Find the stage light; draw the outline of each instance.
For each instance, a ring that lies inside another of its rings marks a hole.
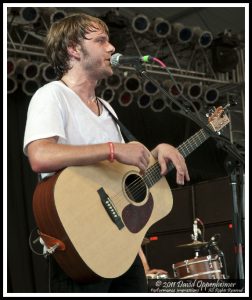
[[[19,12],[22,21],[29,23],[36,23],[38,20],[40,16],[38,8],[34,7],[22,7]]]
[[[174,23],[173,26],[173,30],[175,33],[177,38],[180,43],[187,43],[191,41],[192,39],[193,33],[191,29],[192,28],[186,27],[180,23]]]
[[[149,80],[146,80],[143,85],[143,91],[145,94],[154,96],[155,95],[159,92],[158,88]]]
[[[184,86],[184,91],[190,99],[197,99],[201,96],[203,91],[202,84],[198,83],[185,83]]]
[[[195,27],[192,29],[194,38],[201,47],[205,48],[210,46],[213,40],[213,36],[211,32],[202,30],[200,27]]]
[[[40,72],[38,64],[31,62],[30,62],[25,66],[24,71],[24,77],[27,79],[34,79],[38,77]]]
[[[164,99],[160,96],[155,96],[155,97],[152,102],[151,105],[151,109],[156,112],[160,112],[164,110],[166,107],[166,103]]]
[[[122,82],[121,78],[119,74],[114,73],[112,76],[106,78],[106,82],[105,80],[107,86],[113,89],[117,89],[121,86]]]
[[[11,75],[15,74],[16,67],[16,63],[14,59],[12,58],[8,58],[7,61],[7,75],[9,76],[13,76]]]
[[[114,99],[115,93],[113,89],[111,88],[106,88],[102,91],[101,96],[101,98],[108,102],[109,103],[113,101]]]
[[[122,91],[119,96],[119,101],[120,105],[125,107],[128,106],[132,103],[133,99],[133,94],[127,91]]]
[[[60,20],[61,19],[65,18],[67,14],[66,13],[65,11],[61,10],[57,10],[51,14],[50,17],[50,22],[51,24]]]
[[[41,73],[43,79],[48,82],[53,81],[57,79],[57,76],[55,72],[53,67],[48,63],[44,63],[40,65],[40,70],[42,70]]]
[[[211,105],[217,102],[219,97],[219,92],[216,88],[210,87],[205,87],[204,92],[204,100],[207,104]]]
[[[144,33],[148,30],[150,26],[150,22],[147,16],[143,15],[144,14],[140,14],[136,16],[135,16],[132,21],[132,27],[135,32],[140,33]]]
[[[137,76],[133,75],[128,77],[124,80],[124,86],[125,90],[131,93],[135,93],[139,91],[141,89],[140,80]]]
[[[137,100],[137,105],[141,108],[146,108],[150,106],[152,101],[152,99],[150,95],[146,94],[143,94],[139,96]]]
[[[37,91],[40,86],[40,82],[36,79],[27,79],[22,82],[22,89],[23,91],[26,95],[31,96]]]
[[[166,20],[162,18],[159,17],[154,20],[154,32],[156,35],[157,36],[161,38],[164,38],[171,34],[171,27],[170,23]]]
[[[173,97],[176,98],[182,95],[183,91],[183,87],[182,83],[178,82],[176,84],[171,80],[165,80],[163,83],[164,88],[168,90],[169,94]]]
[[[26,59],[19,59],[17,62],[16,67],[16,71],[17,75],[21,75],[26,79],[34,79],[38,77],[40,73],[40,69],[38,64],[33,62],[31,62]]]
[[[17,80],[14,78],[10,76],[8,76],[7,79],[7,93],[10,94],[14,93],[17,89],[18,85],[17,84]]]
[[[177,113],[181,111],[181,109],[175,102],[171,101],[170,100],[169,105],[167,105],[170,109],[171,111]],[[180,103],[183,107],[183,102],[180,97],[179,99],[176,100],[179,102],[179,105]]]

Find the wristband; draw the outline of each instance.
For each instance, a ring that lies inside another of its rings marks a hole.
[[[111,162],[115,161],[114,160],[114,155],[115,153],[114,148],[114,144],[112,142],[108,142],[110,151],[108,160]]]

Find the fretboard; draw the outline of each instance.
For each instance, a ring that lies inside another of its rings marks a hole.
[[[205,141],[209,138],[209,136],[204,129],[201,129],[180,145],[177,148],[184,158],[188,156],[190,154],[197,148]],[[144,176],[143,175],[143,180],[149,188],[152,186],[162,178],[160,166],[158,162],[157,162],[148,168]],[[168,166],[168,172],[170,172],[174,167],[173,163],[171,161]],[[210,127],[210,125],[207,126]]]

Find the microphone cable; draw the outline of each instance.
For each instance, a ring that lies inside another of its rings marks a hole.
[[[181,92],[181,97],[193,108],[199,119],[201,119],[201,117],[196,107],[193,103],[193,102],[186,98],[183,94],[178,85],[176,80],[175,80],[168,67],[162,61],[155,57],[152,57],[152,60],[156,62],[163,68],[164,68],[169,75],[172,81],[175,85],[178,91]],[[175,99],[171,96],[170,96],[173,101]],[[176,101],[173,102],[176,104]]]

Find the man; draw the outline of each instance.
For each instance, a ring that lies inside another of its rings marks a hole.
[[[148,165],[151,154],[157,159],[161,167],[161,174],[165,175],[167,171],[167,162],[172,161],[177,170],[176,179],[178,184],[184,184],[184,180],[189,180],[188,171],[183,157],[173,146],[165,144],[160,144],[150,152],[142,143],[124,143],[123,139],[109,112],[115,114],[111,106],[102,99],[98,100],[95,94],[95,88],[98,81],[113,74],[109,59],[116,49],[109,43],[108,29],[105,23],[99,19],[83,14],[78,14],[67,17],[52,25],[46,39],[46,52],[49,60],[56,70],[59,80],[45,85],[36,92],[31,101],[28,111],[24,143],[24,151],[28,156],[33,172],[42,173],[42,177],[55,172],[69,166],[81,166],[93,164],[101,161],[108,160],[112,162],[116,160],[121,163],[138,167],[140,172],[144,173]],[[60,267],[51,258],[51,292],[143,292],[147,290],[146,279],[141,261],[138,256],[128,271],[123,275],[113,280],[105,279],[98,283],[90,284],[82,284],[75,282],[61,271]]]

